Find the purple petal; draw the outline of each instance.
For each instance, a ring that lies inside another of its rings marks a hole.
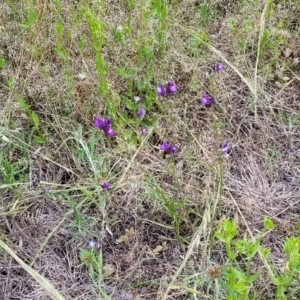
[[[168,143],[167,145],[166,141],[163,141],[160,145],[160,150],[166,151],[168,148]]]
[[[207,94],[206,92],[200,100],[201,105],[205,106],[209,106],[216,103],[215,99]]]
[[[169,144],[165,141],[162,141],[164,142],[160,144],[160,150],[161,150],[168,154],[175,154],[173,153],[177,152],[177,147],[171,144]]]
[[[140,128],[140,131],[142,135],[146,135],[147,134],[147,130],[144,128]]]
[[[173,154],[177,151],[177,147],[176,147],[172,145],[171,144],[168,150],[170,154],[171,153]]]
[[[146,113],[146,112],[145,108],[141,107],[140,107],[137,113],[137,115],[139,118],[143,117]]]
[[[167,85],[167,93],[171,94],[177,92],[177,88],[178,89],[174,82],[169,82]]]
[[[218,72],[223,70],[224,68],[224,66],[222,64],[217,62],[215,65],[215,71]]]
[[[107,136],[111,137],[114,136],[115,133],[113,129],[112,128],[108,128],[105,132]]]
[[[104,189],[108,189],[110,187],[110,183],[106,181],[104,181],[101,185],[102,188]]]
[[[162,84],[160,85],[159,86],[156,91],[158,95],[163,96],[165,96],[166,93],[163,85]]]
[[[105,128],[109,127],[111,125],[111,121],[112,122],[110,118],[106,118],[103,120],[103,124]]]
[[[94,121],[94,126],[98,128],[101,128],[102,120],[98,117],[96,117]]]
[[[227,155],[230,151],[230,150],[227,143],[225,142],[223,142],[220,146],[221,150],[223,153],[227,153]]]

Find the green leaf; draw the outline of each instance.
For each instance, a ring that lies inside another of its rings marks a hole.
[[[34,141],[37,143],[45,143],[47,140],[42,136],[35,135],[34,137]]]
[[[260,250],[262,254],[265,258],[268,258],[270,253],[270,249],[268,248],[260,247]]]
[[[113,32],[114,39],[118,42],[121,42],[123,37],[122,32],[121,32],[118,30],[114,29]]]
[[[131,110],[135,110],[135,103],[131,99],[124,97],[124,101],[127,108]]]
[[[257,280],[259,277],[261,273],[260,272],[256,274],[251,276],[247,277],[247,283],[251,283]]]
[[[292,119],[292,125],[296,125],[295,124],[298,120],[300,118],[300,114],[296,114]]]
[[[264,219],[264,227],[265,231],[266,231],[270,230],[274,228],[274,224],[273,222],[269,217],[265,216]]]
[[[230,269],[233,274],[234,274],[236,278],[240,280],[244,280],[245,278],[245,274],[244,274],[238,270],[232,267],[231,269]]]
[[[19,28],[20,27],[24,29],[28,29],[29,27],[29,25],[27,24],[19,24]]]
[[[4,68],[6,63],[4,58],[0,58],[0,68]]]
[[[218,279],[222,287],[226,289],[233,299],[234,300],[238,300],[238,299],[231,287],[220,277],[219,279]]]
[[[135,75],[137,71],[135,69],[131,69],[125,70],[120,68],[116,68],[116,73],[121,76],[125,78],[131,77],[131,76]]]
[[[28,19],[28,24],[30,28],[32,25],[33,25],[37,18],[37,12],[33,10],[34,11],[30,11]]]
[[[29,110],[29,106],[22,97],[18,95],[16,98],[17,101],[21,107],[25,112],[28,112]]]
[[[37,129],[38,131],[39,125],[39,120],[38,115],[34,112],[30,112],[30,118],[36,130]]]

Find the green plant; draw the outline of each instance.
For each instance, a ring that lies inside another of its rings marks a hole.
[[[80,259],[82,263],[81,265],[87,266],[89,274],[92,279],[97,285],[100,293],[103,298],[104,299],[109,300],[111,299],[106,292],[105,293],[103,279],[105,274],[105,270],[103,266],[102,256],[102,252],[101,251],[97,252],[93,247],[91,250],[81,249],[80,252]]]
[[[36,10],[30,10],[28,13],[27,19],[26,23],[20,24],[18,25],[23,29],[31,29],[31,28],[35,22],[38,16],[38,14]]]
[[[30,107],[20,95],[18,95],[17,94],[16,99],[20,106],[24,111],[29,118],[30,121],[33,126],[33,130],[36,134],[35,133],[34,138],[35,142],[40,143],[44,143],[47,141],[41,130],[39,126],[39,118],[37,114],[33,111],[32,111]]]
[[[220,282],[224,288],[228,290],[229,295],[227,299],[250,299],[249,295],[251,288],[251,284],[259,278],[260,273],[252,275],[250,273],[250,265],[251,261],[259,251],[267,259],[271,250],[260,247],[261,236],[252,241],[249,241],[245,234],[242,240],[240,239],[232,242],[233,238],[239,233],[234,222],[226,218],[220,225],[219,229],[215,232],[215,237],[226,244],[226,252],[229,258],[228,267],[222,269],[222,275],[224,276],[219,278]],[[271,280],[277,287],[277,300],[286,299],[285,292],[295,278],[295,275],[299,273],[300,269],[300,241],[299,237],[291,237],[286,239],[283,246],[286,254],[286,258],[285,269],[283,273],[275,272],[270,273]],[[264,232],[266,233],[273,229],[274,225],[271,219],[265,216],[264,221]],[[246,261],[246,271],[242,270],[237,261],[238,256],[242,258]],[[232,249],[232,245],[234,246],[234,250]]]

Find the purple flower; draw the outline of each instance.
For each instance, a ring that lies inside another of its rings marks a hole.
[[[145,128],[140,128],[140,131],[141,135],[146,135],[147,131]]]
[[[106,181],[103,181],[101,185],[102,188],[104,189],[108,189],[110,187],[110,183]]]
[[[201,105],[205,106],[209,106],[216,103],[215,99],[211,96],[209,96],[206,92],[200,100]]]
[[[165,141],[163,141],[160,145],[160,150],[164,151],[167,154],[175,154],[173,153],[177,152],[177,147],[171,144],[169,144]]]
[[[218,72],[224,70],[224,66],[220,63],[217,62],[215,65],[215,71]]]
[[[140,107],[137,113],[137,115],[140,119],[141,118],[146,114],[146,112],[145,108],[141,107]]]
[[[114,136],[115,133],[113,129],[109,127],[105,132],[107,136],[111,137]]]
[[[94,126],[98,128],[103,130],[107,136],[112,137],[115,133],[113,129],[111,127],[111,119],[109,118],[104,118],[103,120],[98,117],[96,117],[94,121]]]
[[[168,82],[168,83],[165,87],[163,84],[159,85],[159,86],[156,91],[159,96],[165,96],[170,95],[176,93],[178,89],[174,82]]]
[[[166,93],[165,90],[164,86],[162,84],[160,85],[159,86],[156,91],[159,96],[165,96]]]
[[[171,94],[176,93],[178,88],[177,87],[174,82],[169,82],[167,85],[166,89],[168,94]]]
[[[230,152],[230,150],[227,143],[225,142],[223,142],[220,146],[221,151],[226,154],[229,154]]]

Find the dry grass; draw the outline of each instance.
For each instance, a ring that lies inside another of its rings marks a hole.
[[[299,54],[299,30],[294,26],[300,15],[298,4],[273,5],[273,11],[262,1],[254,7],[244,1],[208,1],[208,11],[204,11],[202,1],[170,1],[164,25],[155,14],[155,1],[133,1],[137,6],[130,12],[127,1],[103,1],[102,11],[95,1],[87,1],[91,10],[105,26],[105,42],[100,52],[107,68],[105,78],[109,93],[99,92],[99,82],[92,37],[83,12],[85,1],[62,1],[59,5],[52,1],[23,1],[3,2],[0,14],[0,57],[7,62],[0,74],[0,150],[0,202],[0,294],[6,299],[51,299],[51,292],[62,294],[52,299],[106,299],[126,300],[141,299],[213,299],[214,290],[219,288],[219,299],[228,299],[225,292],[213,280],[200,283],[190,277],[203,274],[213,265],[227,266],[228,260],[224,247],[213,238],[217,226],[224,217],[235,218],[241,237],[245,233],[254,237],[262,233],[264,216],[271,217],[276,227],[262,239],[262,245],[271,248],[270,260],[276,270],[284,269],[283,241],[290,236],[295,236],[300,213],[299,166],[300,132],[297,117],[299,113],[300,64],[291,63]],[[146,116],[148,134],[143,137],[137,135],[140,126],[134,115],[125,105],[123,96],[138,95],[152,101]],[[264,260],[257,255],[251,265],[251,272],[263,271],[260,280],[254,284],[257,299],[275,299],[275,288],[268,275]],[[91,270],[79,259],[83,249],[102,254],[101,263],[113,272],[91,280]],[[40,127],[49,140],[41,145],[34,142],[31,121],[15,100],[19,94],[39,117]],[[91,127],[95,116],[106,116],[115,109],[114,125],[117,132],[115,139],[107,139]],[[174,80],[180,92],[165,100],[154,95],[157,84]],[[177,155],[164,157],[158,147],[163,138],[180,147]],[[34,8],[38,11],[37,20],[29,31],[21,29],[19,24],[24,23],[26,12]],[[207,108],[199,107],[199,98],[207,91],[216,97],[218,105]],[[283,28],[276,37],[269,35],[270,46],[264,42],[264,29],[272,33],[282,18]],[[230,156],[222,157],[218,146],[226,140],[231,148]],[[101,178],[111,181],[113,187],[105,193],[98,184]],[[57,48],[60,42],[69,56],[64,60],[59,57]],[[223,62],[225,70],[215,74],[213,67],[216,61]],[[135,229],[126,242],[116,241],[131,229]],[[13,168],[12,177],[8,180],[5,158]],[[116,29],[122,33],[124,42],[116,42],[114,35]],[[165,47],[158,40],[166,24]],[[134,69],[134,74],[122,76],[117,68],[125,70]],[[62,23],[63,31],[61,42],[57,32],[58,22]],[[297,299],[298,291],[292,288],[289,292],[290,299]],[[285,58],[284,51],[290,45],[294,53]],[[13,78],[13,88],[7,88],[7,78]],[[90,250],[90,239],[96,240],[96,249]],[[42,286],[43,279],[55,288]],[[135,122],[124,121],[126,115]],[[9,248],[3,248],[2,239]],[[132,32],[126,37],[128,27]],[[83,80],[79,74],[87,74]]]

